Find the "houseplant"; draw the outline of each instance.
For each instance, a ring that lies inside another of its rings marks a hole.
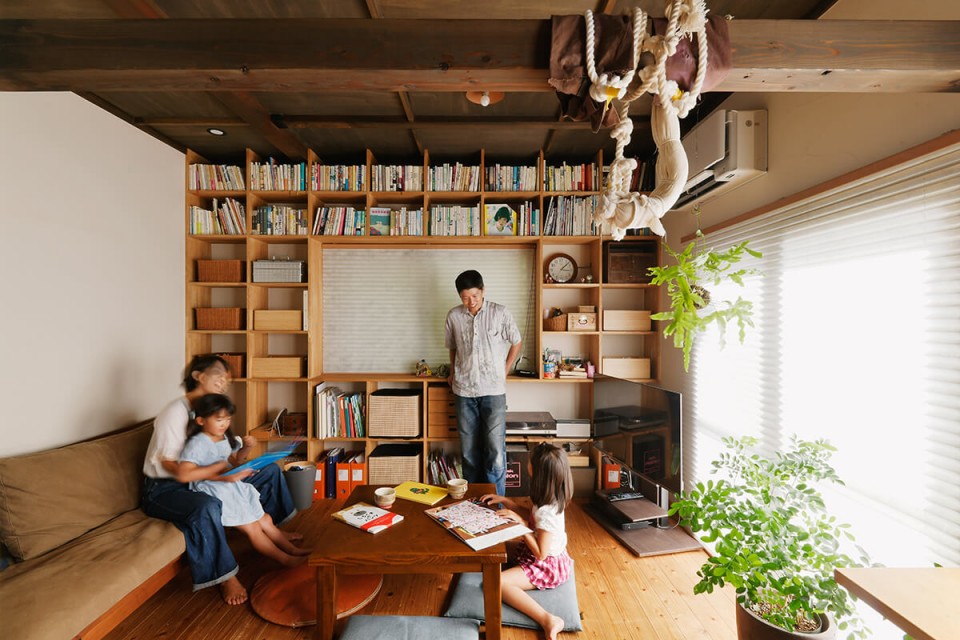
[[[834,581],[833,569],[868,564],[865,552],[857,547],[861,557],[858,562],[839,549],[841,539],[854,540],[846,526],[827,513],[822,495],[815,484],[822,481],[843,484],[828,461],[835,449],[824,440],[806,441],[793,437],[790,449],[768,457],[751,451],[759,442],[753,437],[723,438],[727,449],[713,464],[713,473],[723,473],[725,477],[700,483],[674,503],[668,510],[706,542],[715,544],[714,553],[700,569],[694,593],[710,592],[729,583],[737,590],[738,628],[741,637],[751,637],[742,630],[749,612],[792,637],[798,631],[817,631],[819,620],[826,634],[833,623],[852,637],[866,637],[867,632],[855,610],[852,596]]]
[[[675,346],[683,350],[684,369],[688,371],[692,349],[696,335],[706,330],[712,322],[720,326],[722,343],[726,328],[729,323],[736,322],[739,328],[740,342],[744,340],[747,326],[753,326],[752,315],[752,303],[739,297],[734,301],[711,301],[708,287],[717,285],[726,279],[743,286],[744,276],[760,273],[754,268],[733,268],[746,254],[757,258],[762,257],[761,253],[748,248],[747,240],[721,252],[704,246],[702,233],[699,228],[699,206],[692,210],[698,221],[696,237],[679,253],[664,243],[665,249],[677,264],[652,267],[648,270],[652,278],[651,283],[655,285],[666,285],[671,306],[670,310],[652,315],[651,319],[666,321],[664,336],[673,336]]]

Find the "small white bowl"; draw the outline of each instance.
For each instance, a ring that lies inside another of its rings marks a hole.
[[[390,508],[396,500],[396,491],[392,488],[386,487],[382,487],[375,490],[374,498],[376,505],[382,508]]]
[[[458,500],[464,497],[468,488],[468,481],[464,479],[452,479],[447,482],[448,495],[453,499]]]

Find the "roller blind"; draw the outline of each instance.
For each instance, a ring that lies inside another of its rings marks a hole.
[[[378,248],[325,248],[323,252],[323,371],[357,372],[412,373],[418,360],[425,359],[430,366],[449,362],[449,352],[444,345],[444,323],[447,312],[460,303],[454,283],[458,274],[470,268],[479,271],[484,279],[486,299],[506,306],[513,315],[524,341],[523,355],[532,356],[536,339],[533,317],[535,310],[534,247],[521,247],[501,249],[466,248],[459,249],[425,248],[390,249]]]
[[[834,514],[851,524],[858,541],[876,561],[892,566],[960,565],[960,145],[954,144],[708,235],[705,243],[719,250],[744,239],[765,255],[754,263],[765,275],[749,279],[744,290],[734,285],[712,292],[715,300],[741,295],[755,304],[756,323],[743,346],[730,337],[724,350],[713,332],[697,339],[688,383],[689,448],[685,460],[687,477],[705,481],[724,435],[755,435],[767,449],[783,448],[794,433],[807,439],[825,437],[840,449],[832,459],[846,486],[827,492]]]

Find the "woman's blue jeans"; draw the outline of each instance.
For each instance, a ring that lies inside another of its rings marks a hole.
[[[471,397],[455,396],[455,404],[462,454],[464,475],[469,482],[492,483],[496,485],[496,493],[503,496],[505,488],[506,464],[505,436],[506,416],[506,395]]]
[[[186,484],[170,479],[157,479],[146,477],[142,497],[142,507],[146,515],[171,522],[184,534],[187,558],[191,569],[195,590],[218,584],[236,575],[238,565],[227,543],[221,519],[221,501],[204,493],[191,491]],[[278,524],[290,518],[295,512],[292,500],[279,466],[272,463],[246,480],[258,489],[263,510]]]

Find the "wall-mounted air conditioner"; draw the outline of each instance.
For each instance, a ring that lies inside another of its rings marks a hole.
[[[733,188],[766,173],[767,167],[767,112],[763,110],[717,110],[694,127],[681,141],[687,156],[689,169],[684,191],[673,208],[678,209],[694,203],[708,194],[715,195]]]

